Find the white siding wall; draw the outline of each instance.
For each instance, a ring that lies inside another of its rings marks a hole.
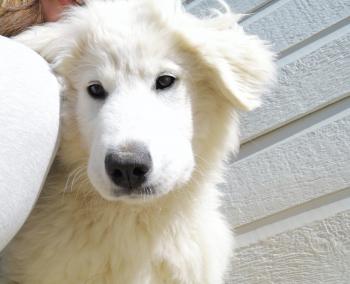
[[[262,38],[270,41],[278,55],[279,76],[277,86],[265,98],[263,107],[251,113],[242,115],[241,153],[229,162],[227,174],[227,185],[223,186],[225,193],[225,210],[237,235],[238,247],[227,283],[328,283],[350,284],[350,0],[226,0],[230,7],[235,11],[246,14],[241,23],[247,32],[257,34]],[[206,15],[209,8],[218,8],[217,0],[186,0],[188,10],[200,16]]]

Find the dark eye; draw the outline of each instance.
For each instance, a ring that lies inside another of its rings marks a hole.
[[[156,89],[158,90],[162,90],[171,87],[174,83],[176,79],[176,77],[169,75],[161,75],[163,76],[159,76],[156,80]]]
[[[107,94],[107,93],[103,87],[100,83],[93,83],[87,87],[87,90],[89,94],[92,98],[102,100],[106,98]]]

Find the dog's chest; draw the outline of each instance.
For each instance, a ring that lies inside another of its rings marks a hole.
[[[187,269],[179,268],[187,265],[190,272],[192,257],[198,258],[195,245],[192,238],[186,228],[177,228],[157,225],[157,217],[147,218],[134,214],[123,212],[114,212],[105,207],[102,212],[78,210],[74,207],[74,203],[57,201],[47,207],[37,208],[13,246],[17,249],[11,253],[16,255],[20,249],[28,259],[18,268],[26,271],[26,283],[75,283],[142,283],[146,284],[169,283],[177,283],[176,278],[186,279]],[[28,282],[28,275],[32,275],[33,279]]]

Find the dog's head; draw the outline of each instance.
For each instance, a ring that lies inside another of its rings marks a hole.
[[[19,36],[18,39],[35,49],[51,63],[55,71],[64,78],[65,88],[62,105],[63,135],[61,158],[66,164],[75,164],[86,160],[89,180],[97,191],[107,200],[129,200],[162,195],[184,185],[192,179],[195,168],[203,174],[220,160],[234,142],[238,130],[234,127],[235,109],[251,110],[259,105],[259,96],[273,76],[272,55],[260,40],[253,36],[246,35],[236,22],[234,15],[228,13],[206,20],[200,20],[184,12],[175,1],[137,0],[121,1],[95,1],[87,3],[86,7],[72,8],[61,21],[35,28]]]

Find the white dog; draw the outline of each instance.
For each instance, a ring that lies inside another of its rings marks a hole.
[[[23,284],[77,284],[84,283],[143,284],[180,283],[221,284],[229,262],[233,244],[230,228],[219,211],[219,194],[215,184],[221,181],[222,162],[226,154],[238,148],[237,109],[251,110],[259,105],[259,96],[273,76],[272,54],[258,38],[246,35],[236,22],[237,18],[229,12],[204,20],[200,20],[184,12],[175,1],[142,0],[89,2],[85,7],[72,8],[61,21],[33,28],[19,36],[18,40],[37,51],[51,63],[54,71],[61,77],[64,84],[62,95],[62,138],[60,150],[36,207],[23,228],[7,249],[4,256],[3,273],[11,282]]]

